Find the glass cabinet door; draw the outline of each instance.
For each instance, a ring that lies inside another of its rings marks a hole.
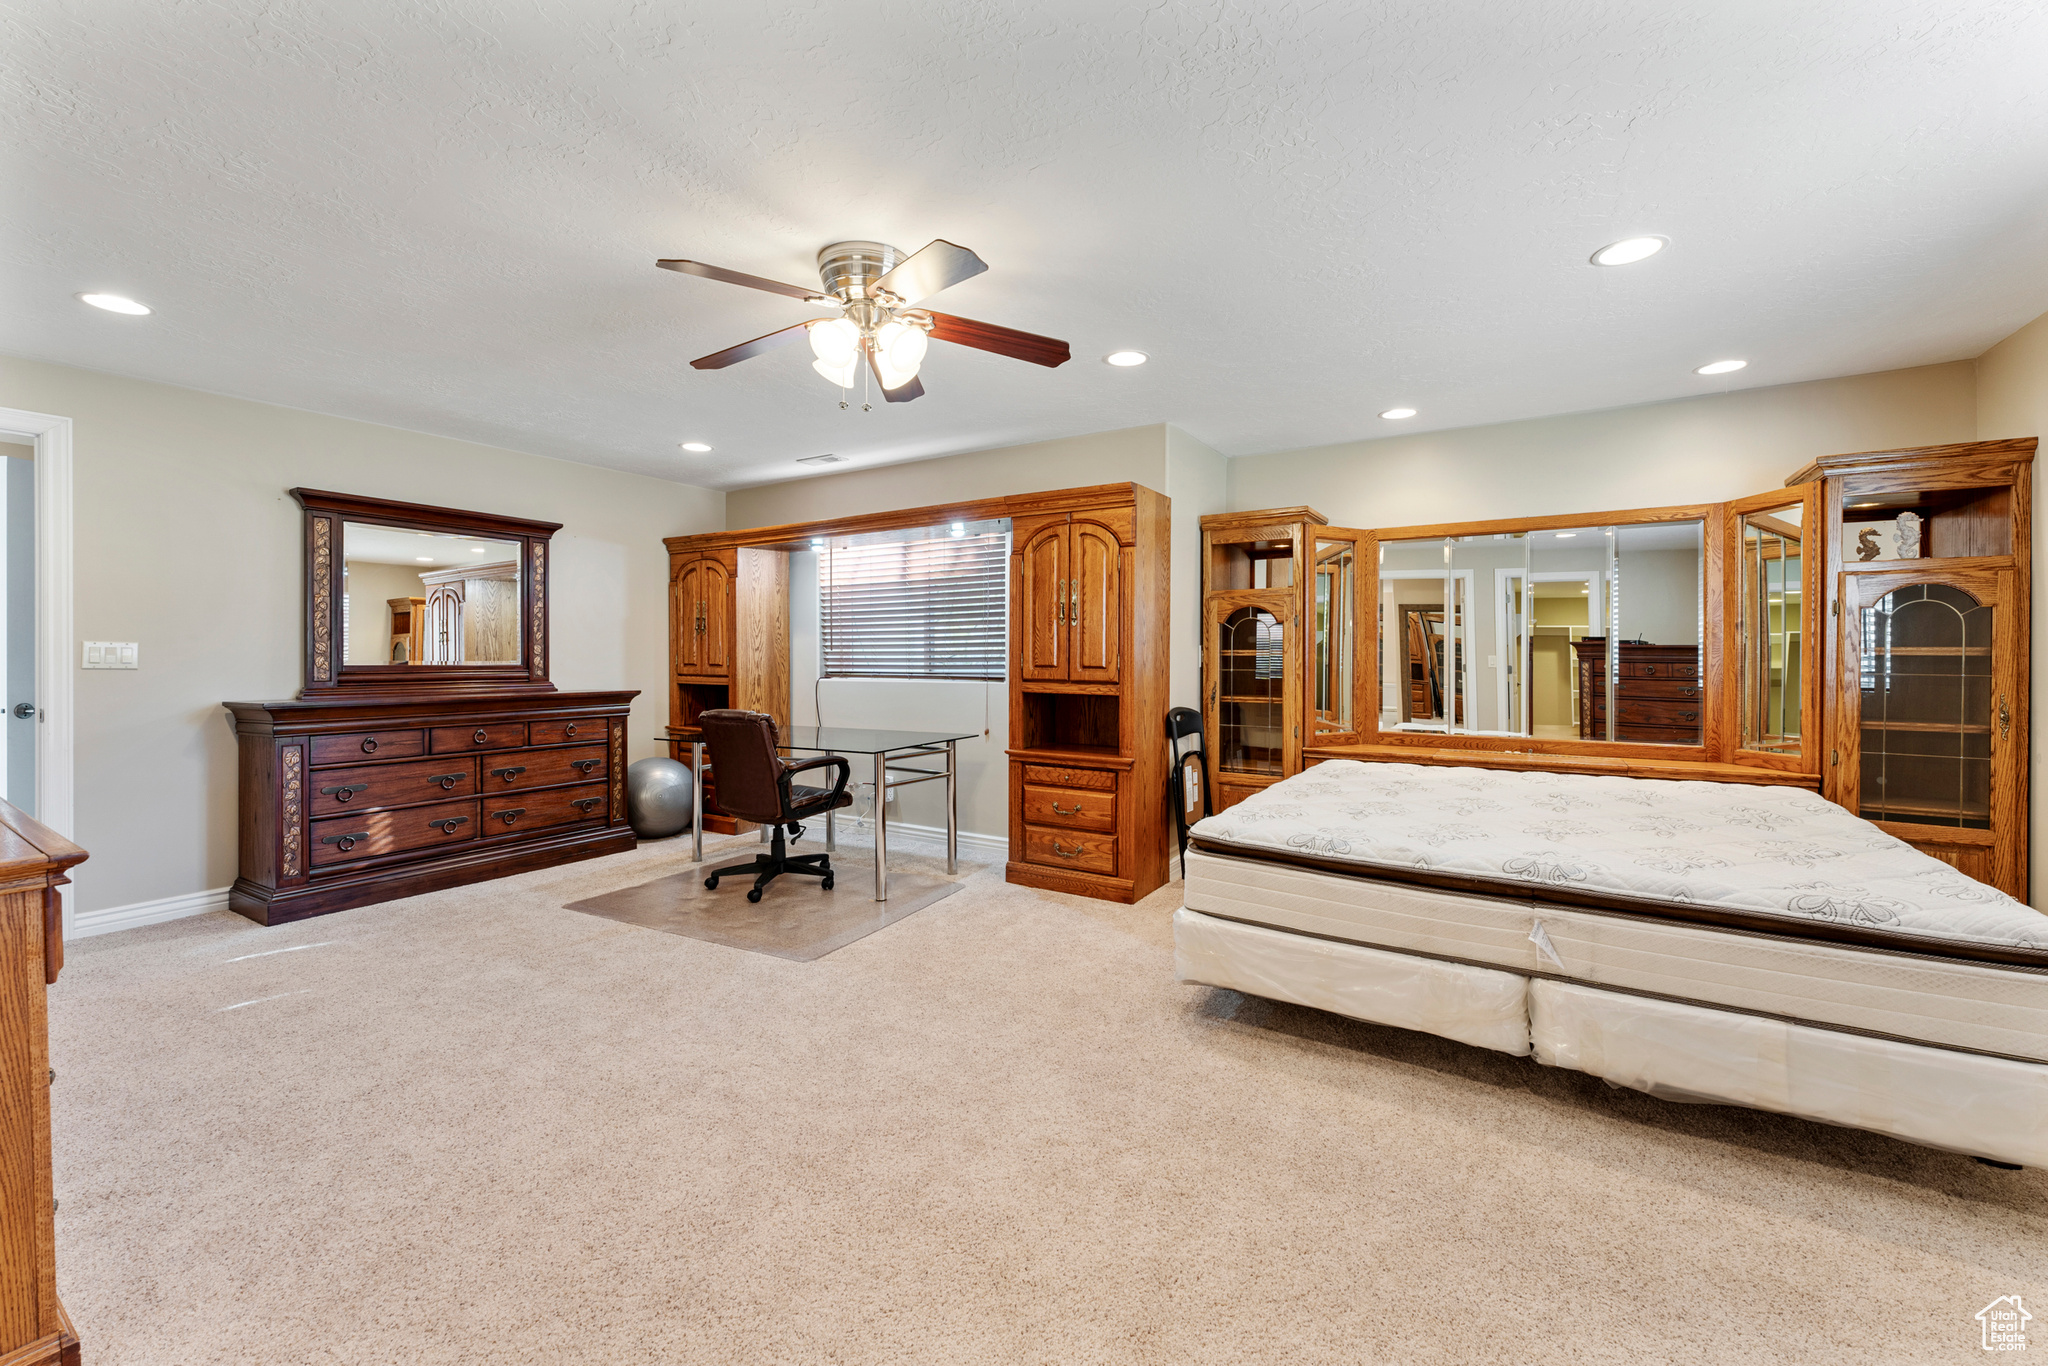
[[[1281,602],[1232,604],[1212,603],[1210,628],[1215,670],[1213,694],[1216,766],[1219,773],[1278,778],[1289,772],[1289,651],[1294,649],[1292,613]]]
[[[1312,528],[1310,571],[1306,604],[1310,615],[1305,627],[1308,640],[1306,713],[1313,730],[1310,739],[1331,742],[1355,735],[1357,728],[1354,706],[1356,688],[1358,553],[1356,534],[1326,527]]]
[[[2009,742],[2015,701],[2005,615],[2010,573],[1999,571],[1929,578],[1913,573],[1850,575],[1844,606],[1855,614],[1843,626],[1858,675],[1859,706],[1855,721],[1854,809],[1868,820],[1983,831],[1993,828],[1993,795],[2008,778]]]

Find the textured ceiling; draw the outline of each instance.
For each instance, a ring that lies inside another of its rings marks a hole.
[[[869,463],[1166,421],[1233,455],[1388,434],[1380,408],[1418,407],[1410,432],[1968,357],[2048,308],[2048,13],[2035,3],[1557,0],[1417,4],[1027,3],[579,3],[0,0],[0,350],[726,488],[806,473],[794,460],[828,451]],[[842,413],[800,345],[718,373],[688,370],[688,359],[816,313],[800,303],[654,269],[657,256],[685,256],[807,285],[818,246],[870,237],[912,250],[939,236],[976,248],[991,270],[934,301],[945,310],[1070,339],[1077,359],[1056,371],[935,343],[918,403]],[[1636,268],[1594,270],[1584,258],[1610,239],[1667,233],[1671,249]],[[80,290],[128,292],[158,309],[146,320],[105,315],[73,301]],[[1728,354],[1753,362],[1733,379],[1700,380],[1691,367]],[[1150,352],[1150,366],[1118,371],[1099,358],[1123,346]]]

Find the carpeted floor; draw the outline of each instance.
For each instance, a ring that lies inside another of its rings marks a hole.
[[[75,943],[52,1007],[60,1287],[94,1366],[489,1363],[1957,1362],[1981,1358],[1974,1312],[2008,1292],[2048,1307],[2048,1172],[2005,1173],[1882,1138],[1733,1109],[1674,1105],[1447,1042],[1173,982],[1169,922],[1177,886],[1129,908],[1010,887],[985,867],[959,893],[816,962],[798,963],[577,914],[563,904],[679,870],[688,844],[675,840],[617,857],[267,930],[225,913]]]

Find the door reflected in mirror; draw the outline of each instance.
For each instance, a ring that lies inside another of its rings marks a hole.
[[[1744,514],[1740,520],[1740,558],[1737,646],[1742,749],[1799,754],[1802,727],[1801,702],[1804,674],[1802,629],[1803,611],[1802,503],[1792,502],[1783,507]]]
[[[520,545],[516,542],[347,521],[343,528],[343,662],[348,665],[394,665],[519,664],[521,660]]]

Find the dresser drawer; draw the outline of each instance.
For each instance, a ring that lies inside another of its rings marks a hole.
[[[1622,679],[1644,679],[1697,680],[1701,674],[1696,654],[1673,659],[1630,659],[1625,652],[1618,671]]]
[[[473,799],[418,807],[335,816],[309,822],[311,866],[318,868],[359,861],[373,857],[474,840],[478,832],[477,804]]]
[[[528,743],[535,746],[603,742],[607,737],[606,721],[600,717],[581,717],[567,719],[535,721],[529,724],[530,738]]]
[[[582,747],[528,750],[480,760],[480,788],[486,795],[598,779],[606,776],[605,750],[602,744]]]
[[[1698,728],[1704,711],[1698,703],[1669,699],[1634,700],[1624,695],[1617,703],[1617,719],[1620,726],[1629,727],[1644,725]]]
[[[426,753],[425,732],[418,730],[395,730],[314,737],[311,743],[311,763],[315,766],[362,762],[369,759],[409,758]]]
[[[451,797],[470,797],[476,793],[477,760],[465,756],[322,770],[311,778],[308,811],[311,816],[324,816],[354,810],[416,804]]]
[[[607,818],[605,785],[600,782],[581,786],[488,797],[483,802],[482,835],[491,837],[532,832],[586,822],[601,823]]]
[[[1625,677],[1618,682],[1617,693],[1623,700],[1640,699],[1668,699],[1676,701],[1697,703],[1702,696],[1702,685],[1697,681],[1661,678],[1653,679]]]
[[[1110,832],[1115,831],[1115,796],[1113,792],[1091,791],[1028,785],[1023,786],[1023,819],[1028,825],[1054,826],[1068,829]]]
[[[1106,791],[1115,791],[1117,775],[1111,771],[1024,764],[1021,769],[1024,784]]]
[[[1116,872],[1116,839],[1110,836],[1042,828],[1026,825],[1024,861],[1037,865],[1111,875]]]
[[[524,746],[527,742],[527,722],[502,722],[482,725],[434,728],[430,733],[430,752],[438,754]]]

